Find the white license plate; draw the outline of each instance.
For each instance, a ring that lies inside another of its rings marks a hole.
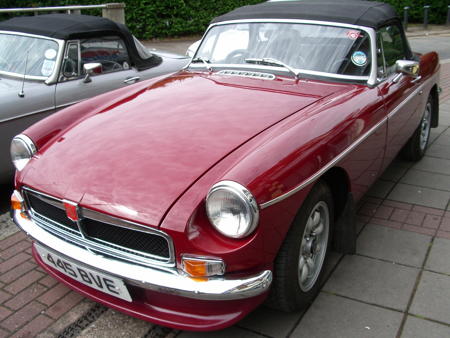
[[[116,297],[127,301],[131,302],[131,298],[127,289],[127,288],[122,280],[86,267],[66,258],[64,258],[36,244],[36,250],[47,265],[76,280],[95,289]]]

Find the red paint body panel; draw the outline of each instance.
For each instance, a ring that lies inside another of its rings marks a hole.
[[[173,76],[154,80],[100,96],[69,108],[30,128],[25,133],[35,141],[41,151],[16,178],[17,187],[24,185],[105,213],[161,229],[173,238],[178,268],[182,253],[220,257],[226,264],[226,273],[252,273],[272,268],[274,259],[298,210],[314,183],[309,183],[281,202],[261,210],[258,229],[247,238],[236,240],[221,236],[209,223],[205,211],[205,196],[212,185],[222,180],[233,180],[249,188],[260,205],[291,191],[331,163],[348,177],[349,188],[357,201],[364,194],[419,124],[421,113],[432,87],[436,84],[438,68],[436,53],[422,56],[423,95],[402,103],[421,83],[414,85],[406,78],[395,85],[387,81],[375,87],[354,84],[302,79],[298,81],[280,76],[274,81],[222,76],[206,73],[181,72]],[[224,328],[239,320],[262,302],[266,295],[238,301],[195,301],[173,296],[164,296],[131,286],[132,304],[119,300],[87,287],[45,266],[49,273],[88,297],[131,315],[163,325],[192,330],[208,330]],[[398,113],[388,118],[389,114],[396,109]],[[44,263],[34,255],[40,265]],[[346,154],[334,163],[341,154]]]
[[[49,147],[43,148],[40,154],[41,160],[31,162],[27,174],[27,183],[38,190],[45,189],[48,193],[122,217],[157,226],[174,201],[206,171],[239,146],[272,125],[343,86],[331,86],[319,83],[307,85],[303,82],[296,84],[290,79],[271,81],[229,78],[184,72],[178,75],[164,79],[133,95],[120,105],[109,107],[85,118],[69,129]],[[47,173],[46,177],[42,178],[41,172]]]

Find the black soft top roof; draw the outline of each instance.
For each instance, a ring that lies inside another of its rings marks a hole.
[[[241,7],[214,19],[211,23],[216,23],[225,21],[247,19],[294,19],[309,20],[326,21],[350,24],[377,28],[393,21],[398,21],[398,17],[395,11],[390,5],[383,3],[374,1],[348,0],[333,1],[329,0],[307,0],[305,1],[276,1]]]
[[[81,39],[105,36],[118,36],[123,39],[127,47],[132,65],[140,70],[152,67],[161,63],[161,59],[156,55],[147,59],[142,59],[139,55],[132,35],[129,31],[126,26],[105,18],[93,16],[85,15],[53,14],[29,16],[21,16],[0,22],[0,31],[11,31],[39,35],[57,39],[69,40],[76,39]]]

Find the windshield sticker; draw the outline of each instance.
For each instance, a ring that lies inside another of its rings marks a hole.
[[[357,40],[360,36],[360,32],[355,30],[349,30],[348,32],[347,30],[347,34],[346,32],[348,38],[352,40]]]
[[[49,76],[53,73],[53,69],[56,61],[50,60],[45,59],[42,66],[41,70],[41,74],[44,76]]]
[[[44,54],[46,59],[50,59],[50,60],[55,58],[57,54],[57,51],[54,49],[47,49]]]
[[[354,52],[351,58],[352,62],[357,66],[359,66],[361,67],[366,65],[367,63],[367,57],[365,53],[361,51],[358,51]]]
[[[123,62],[123,68],[124,70],[128,70],[130,68],[128,63],[127,62]]]

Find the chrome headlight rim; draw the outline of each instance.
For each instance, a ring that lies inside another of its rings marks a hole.
[[[37,151],[37,148],[33,141],[27,136],[23,134],[19,134],[14,137],[11,142],[11,147],[10,151],[11,159],[14,165],[18,171],[19,171],[23,170],[26,165],[29,161],[34,155]],[[12,147],[14,142],[19,142],[27,152],[26,157],[19,159],[15,159],[17,154],[13,154],[13,152]],[[18,161],[20,160],[27,160],[19,164]]]
[[[229,238],[238,239],[244,238],[248,236],[254,232],[259,223],[259,207],[256,200],[252,194],[247,188],[237,182],[225,180],[217,183],[212,186],[209,191],[206,198],[206,211],[208,218],[210,222],[217,231],[223,235]],[[251,220],[248,224],[245,230],[238,234],[232,234],[225,231],[218,226],[214,221],[209,212],[208,204],[215,192],[219,191],[224,190],[235,195],[239,200],[245,204],[250,212]]]

